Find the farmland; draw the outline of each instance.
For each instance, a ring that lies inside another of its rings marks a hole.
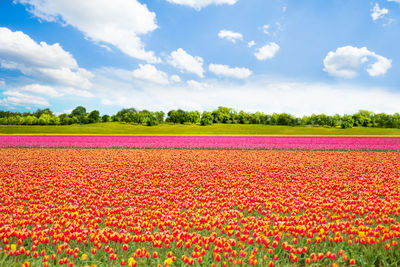
[[[105,123],[62,125],[51,126],[45,125],[0,125],[0,134],[31,134],[40,135],[44,134],[53,135],[63,135],[69,134],[78,135],[186,135],[223,135],[227,136],[238,135],[280,135],[285,136],[299,135],[318,136],[318,135],[331,136],[400,136],[400,129],[392,128],[357,127],[346,129],[326,127],[302,126],[278,126],[254,124],[215,124],[207,126],[201,126],[197,124],[168,124],[166,123],[151,127],[140,125],[116,122],[109,122]]]
[[[179,266],[184,265],[219,266],[250,265],[267,266],[314,265],[399,266],[400,252],[398,245],[400,234],[400,164],[398,152],[350,151],[280,151],[208,150],[80,149],[8,148],[0,150],[0,240],[2,240],[0,261],[3,266],[19,266],[25,262],[33,266],[54,265],[77,266],[85,265],[110,266]]]

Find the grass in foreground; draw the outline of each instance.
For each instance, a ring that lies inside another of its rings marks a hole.
[[[48,126],[28,126],[0,125],[0,134],[72,134],[83,135],[88,134],[111,135],[281,135],[285,136],[296,135],[350,136],[400,136],[400,129],[384,128],[370,128],[358,127],[350,129],[331,128],[304,126],[295,126],[297,127],[285,126],[255,125],[229,124],[216,124],[209,126],[192,125],[170,124],[163,124],[151,127],[139,125],[135,125],[123,123],[110,122],[108,123],[102,123],[82,125],[76,124],[72,125]]]

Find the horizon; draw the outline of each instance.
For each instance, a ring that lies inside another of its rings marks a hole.
[[[400,111],[400,82],[399,55],[394,44],[399,42],[400,0],[386,0],[367,2],[361,0],[332,2],[312,0],[300,3],[293,0],[202,0],[198,1],[184,0],[120,0],[111,2],[99,0],[89,2],[37,0],[0,1],[0,110],[23,112],[47,108],[56,113],[68,113],[77,106],[83,106],[88,110],[99,110],[101,114],[114,114],[125,107],[167,112],[174,109],[209,111],[225,106],[238,111],[272,113],[287,113],[297,116],[316,114],[353,114],[361,110],[393,114]]]

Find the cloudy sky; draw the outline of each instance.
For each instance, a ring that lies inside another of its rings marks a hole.
[[[399,51],[400,29],[400,0],[354,1],[337,0],[122,0],[16,0],[0,2],[0,110],[24,111],[47,107],[58,113],[68,112],[78,105],[83,105],[89,110],[97,109],[102,113],[112,114],[125,107],[166,111],[179,108],[187,110],[212,110],[219,106],[228,106],[238,110],[271,112],[287,112],[296,115],[316,113],[339,114],[352,113],[362,109],[391,113],[400,112],[400,55]]]

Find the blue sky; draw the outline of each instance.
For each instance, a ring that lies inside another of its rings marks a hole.
[[[211,110],[221,106],[228,106],[238,110],[271,112],[287,112],[297,115],[317,113],[338,114],[353,113],[361,109],[391,113],[400,112],[400,54],[398,50],[400,35],[400,0],[365,1],[321,0],[294,1],[288,0],[97,0],[88,1],[69,0],[17,0],[13,1],[0,1],[0,110],[24,111],[47,107],[58,113],[68,112],[78,105],[83,105],[89,110],[97,109],[102,113],[114,114],[120,109],[129,107],[166,111],[179,108],[187,110]]]

